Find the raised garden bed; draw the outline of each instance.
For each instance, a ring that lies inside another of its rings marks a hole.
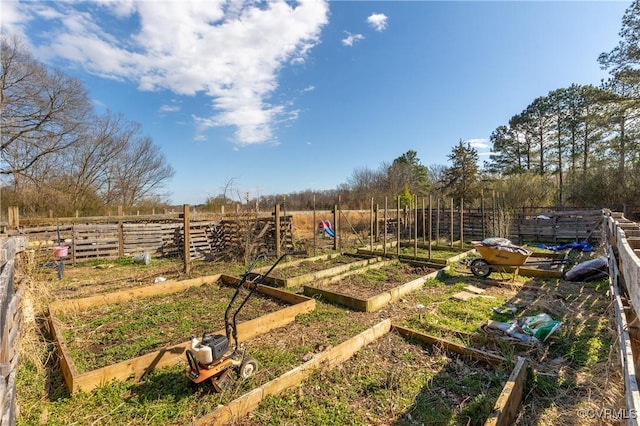
[[[358,253],[363,254],[367,254],[377,256],[381,256],[426,262],[436,265],[447,265],[456,262],[474,252],[466,248],[438,246],[431,246],[431,253],[429,253],[429,245],[420,242],[417,247],[412,243],[403,242],[400,246],[400,255],[398,256],[396,244],[389,244],[385,253],[382,246],[374,246],[374,251],[364,248],[358,249]]]
[[[507,364],[491,367],[470,357],[461,357],[443,350],[437,345],[424,344],[415,336],[403,337],[403,333],[389,332],[384,321],[376,326],[379,336],[350,356],[344,347],[335,347],[334,363],[327,362],[327,368],[306,373],[305,382],[295,390],[272,392],[250,392],[252,398],[259,396],[264,400],[254,412],[243,418],[239,409],[226,407],[218,410],[218,417],[206,416],[205,421],[222,420],[244,426],[294,424],[300,425],[387,424],[409,425],[414,424],[481,424],[491,413],[509,375]],[[358,341],[367,342],[365,336],[358,336]],[[338,365],[338,361],[343,359],[345,363]],[[289,383],[290,388],[298,383]]]
[[[308,296],[321,296],[326,299],[343,305],[356,310],[368,312],[377,310],[391,302],[397,300],[404,295],[421,288],[428,279],[438,276],[438,270],[434,269],[427,265],[416,263],[402,263],[396,260],[392,260],[371,265],[356,271],[352,271],[329,278],[304,287],[304,294]]]
[[[297,315],[295,319],[285,327],[276,328],[242,341],[248,353],[258,360],[259,369],[249,380],[235,382],[234,387],[222,393],[213,392],[208,382],[195,387],[185,376],[186,362],[182,357],[176,364],[156,368],[146,373],[139,380],[109,381],[97,387],[90,393],[78,392],[67,396],[65,386],[57,386],[55,391],[57,396],[47,400],[46,404],[24,413],[24,424],[60,424],[73,417],[80,424],[101,423],[106,415],[109,422],[115,424],[140,425],[191,424],[197,419],[232,401],[301,366],[311,359],[340,345],[380,321],[364,313],[352,312],[334,305],[316,302],[317,309]],[[281,291],[266,286],[266,290]]]
[[[275,286],[289,288],[296,287],[312,281],[336,275],[347,271],[364,267],[381,261],[381,258],[368,256],[355,256],[350,254],[340,253],[323,255],[305,259],[301,259],[283,264],[277,266],[265,280],[265,282]],[[267,271],[268,267],[254,270],[257,273],[263,273]]]
[[[424,290],[412,295],[412,303],[423,307],[399,322],[406,327],[468,347],[514,359],[519,355],[529,358],[530,371],[528,389],[522,396],[522,404],[516,410],[520,424],[568,424],[577,419],[581,409],[596,409],[602,406],[617,408],[617,403],[607,401],[622,401],[617,395],[622,391],[615,367],[610,365],[616,337],[608,313],[610,301],[604,293],[608,287],[605,283],[575,283],[549,279],[521,279],[515,283],[510,275],[502,282],[495,279],[470,281],[466,276],[448,276],[446,287],[428,283]],[[497,332],[487,332],[484,327],[488,320],[507,322],[513,320],[513,316],[492,312],[492,307],[500,307],[507,302],[519,308],[516,317],[521,317],[547,313],[564,324],[545,343],[537,346],[525,345],[515,339]],[[457,300],[451,296],[465,288],[470,282],[487,290],[483,295],[494,297],[477,297],[467,301]],[[595,418],[590,422],[579,418],[581,424],[598,424]],[[594,395],[586,400],[583,396],[587,394]]]
[[[53,303],[49,307],[49,321],[61,360],[61,367],[67,385],[72,392],[79,390],[89,391],[100,384],[113,379],[123,380],[131,376],[138,377],[156,367],[174,364],[184,359],[184,350],[191,343],[184,338],[194,333],[204,331],[224,334],[224,310],[230,298],[230,292],[224,292],[218,303],[208,298],[215,296],[216,290],[210,283],[235,286],[239,284],[239,279],[218,274],[213,276],[182,281],[165,283],[81,299]],[[299,314],[315,309],[315,300],[259,284],[257,301],[238,325],[238,337],[242,341],[289,323]],[[97,327],[99,338],[91,342],[89,334],[82,337],[79,343],[69,344],[67,339],[74,336],[69,331],[65,332],[63,318],[89,323],[89,328]],[[128,322],[121,317],[134,306],[140,306],[143,312],[139,315],[128,315],[133,321]],[[109,311],[125,326],[113,327],[111,316],[99,314],[99,310]],[[83,348],[94,356],[82,358],[78,369],[75,359]],[[103,353],[115,352],[115,358],[100,359]],[[211,329],[210,321],[215,321],[222,329],[215,331]],[[143,354],[126,360],[133,350]],[[91,319],[92,315],[103,318],[94,324]],[[157,310],[158,315],[147,315],[146,308],[151,312]],[[262,308],[267,308],[273,312],[263,315]],[[181,333],[189,328],[190,332],[180,338]],[[93,313],[85,317],[87,309],[93,309]],[[125,357],[112,365],[104,364]],[[122,350],[118,345],[117,338],[121,339]],[[100,368],[84,371],[86,369],[100,366]],[[143,298],[146,303],[137,305]],[[157,322],[165,322],[164,327]]]
[[[154,296],[122,303],[102,305],[77,312],[67,311],[58,314],[64,340],[77,368],[81,373],[149,353],[164,347],[182,343],[186,337],[224,328],[224,316],[227,305],[234,292],[233,288],[220,280],[195,287],[188,288],[177,296],[173,294]],[[239,322],[247,321],[283,308],[287,303],[259,293],[249,300],[238,317]]]

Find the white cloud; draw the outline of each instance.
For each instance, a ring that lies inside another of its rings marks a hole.
[[[386,29],[388,17],[386,15],[379,13],[374,13],[367,18],[367,21],[375,30],[380,32]]]
[[[300,0],[294,4],[283,0],[265,2],[216,0],[208,1],[116,1],[102,0],[92,3],[60,2],[24,3],[7,1],[11,6],[6,8],[3,0],[3,26],[10,21],[14,27],[33,19],[46,20],[49,27],[56,29],[42,38],[43,42],[36,48],[39,56],[45,59],[64,59],[94,74],[108,78],[135,82],[141,90],[167,90],[180,95],[204,94],[209,97],[212,109],[211,115],[197,118],[198,140],[206,139],[205,131],[211,126],[232,126],[236,128],[236,142],[246,144],[266,142],[273,138],[273,127],[282,115],[288,115],[287,105],[270,104],[269,99],[278,87],[277,73],[284,65],[304,62],[307,52],[319,42],[320,31],[328,21],[328,3],[324,0]],[[121,33],[125,25],[131,26],[129,32]],[[120,20],[123,26],[113,25],[113,20]]]
[[[477,138],[473,139],[468,139],[465,141],[469,143],[471,147],[478,149],[486,149],[490,147],[488,139],[484,138]]]
[[[315,90],[315,86],[311,85],[307,87],[302,90],[303,93],[310,92]]]
[[[180,107],[177,105],[171,105],[165,104],[161,106],[160,105],[159,112],[161,113],[165,113],[176,112],[180,111]]]
[[[351,34],[350,32],[346,31],[344,32],[347,34],[347,38],[342,39],[342,44],[345,46],[351,47],[356,41],[360,41],[365,39],[365,37],[361,34]]]
[[[2,0],[0,18],[0,25],[3,35],[15,35],[24,42],[27,43],[28,39],[25,34],[25,25],[27,25],[31,19],[30,13],[15,0]],[[28,47],[31,48],[30,44]]]

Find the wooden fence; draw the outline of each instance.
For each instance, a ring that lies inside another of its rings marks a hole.
[[[300,215],[326,216],[328,212],[291,212],[287,215],[280,215],[278,205],[273,213],[237,212],[231,215],[192,213],[186,207],[182,214],[143,216],[115,216],[95,218],[58,218],[55,225],[33,226],[24,221],[25,226],[12,229],[8,233],[28,236],[29,246],[52,259],[52,248],[62,244],[70,249],[65,261],[73,263],[91,259],[114,258],[146,253],[156,257],[183,257],[187,250],[190,255],[188,261],[196,259],[214,260],[226,255],[245,256],[258,251],[272,251],[294,249],[293,221]],[[342,239],[352,232],[362,244],[366,244],[367,233],[376,242],[382,241],[385,233],[393,239],[411,239],[465,241],[481,240],[487,237],[506,237],[517,243],[557,243],[577,241],[596,241],[603,218],[603,210],[569,211],[547,211],[538,213],[509,212],[499,209],[474,211],[449,208],[405,210],[391,208],[386,211],[377,209],[354,211],[341,210],[337,205],[338,214],[334,212],[335,233]],[[316,224],[306,219],[307,235],[314,235]],[[347,215],[355,212],[359,219],[355,222],[347,220]],[[305,231],[296,223],[296,232]]]
[[[22,235],[28,238],[28,247],[44,255],[52,256],[54,247],[61,246],[69,247],[65,261],[73,263],[93,259],[107,259],[146,253],[156,257],[177,257],[182,258],[187,246],[190,254],[189,260],[202,259],[211,260],[227,254],[242,255],[251,251],[276,251],[276,242],[282,250],[293,249],[292,216],[266,216],[261,217],[246,215],[229,218],[212,219],[205,216],[192,217],[188,214],[180,218],[164,218],[160,215],[156,216],[154,221],[137,217],[110,217],[111,221],[107,221],[102,218],[96,223],[90,223],[85,219],[76,219],[76,223],[62,220],[56,225],[22,227],[9,232]]]
[[[474,211],[467,211],[456,209],[431,212],[431,220],[426,212],[426,219],[422,219],[422,211],[418,210],[415,215],[417,228],[415,233],[420,240],[424,235],[428,239],[430,223],[432,239],[443,239],[471,241],[476,240],[481,240],[488,237],[502,237],[507,238],[519,244],[526,243],[555,243],[581,241],[596,241],[600,236],[598,231],[602,229],[603,217],[603,210],[567,211],[549,211],[541,213],[525,213],[497,211],[480,212]],[[404,227],[406,236],[408,227],[409,239],[412,226],[411,219],[408,219],[409,224]]]
[[[16,289],[14,280],[15,266],[15,257],[17,253],[24,251],[26,243],[25,238],[11,238],[0,241],[0,342],[0,425],[14,425],[16,421],[16,409],[15,405],[17,368],[19,360],[18,348],[22,318],[21,301],[23,292],[22,288]]]
[[[628,417],[628,425],[638,425],[637,413],[640,412],[640,389],[637,368],[640,362],[640,329],[638,325],[638,312],[640,312],[640,224],[627,219],[619,213],[613,213],[607,220],[604,232],[608,250],[611,294],[615,311],[618,339],[618,354],[620,358],[624,380],[626,412],[634,414]]]

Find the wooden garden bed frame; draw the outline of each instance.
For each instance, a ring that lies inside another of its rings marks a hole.
[[[523,357],[518,357],[518,360],[509,378],[497,400],[491,413],[485,423],[485,426],[508,426],[513,424],[517,416],[523,396],[525,386],[529,371],[528,365],[529,363],[528,359]]]
[[[80,390],[87,392],[102,384],[112,380],[125,380],[132,376],[138,379],[153,368],[174,365],[183,361],[186,348],[190,345],[190,341],[166,347],[157,351],[84,373],[79,373],[64,341],[58,313],[75,312],[107,304],[122,303],[157,295],[180,293],[192,287],[197,287],[209,283],[221,281],[226,285],[237,286],[241,279],[221,274],[180,281],[173,281],[74,300],[56,301],[49,306],[48,320],[60,360],[60,366],[67,386],[71,394]],[[257,291],[266,296],[283,301],[292,305],[276,311],[238,324],[238,336],[240,340],[245,341],[293,322],[297,315],[315,310],[316,300],[307,297],[287,292],[269,286],[257,285]],[[213,333],[225,335],[225,330],[221,329]]]
[[[218,408],[193,422],[194,426],[220,426],[230,424],[239,421],[245,416],[256,409],[263,400],[269,396],[275,396],[298,386],[316,371],[323,368],[330,369],[336,367],[349,359],[359,350],[393,330],[398,332],[402,337],[441,347],[448,351],[463,355],[469,358],[483,362],[491,366],[504,365],[507,360],[495,355],[466,347],[399,326],[392,325],[391,320],[386,319],[348,340],[334,347],[317,354],[310,360],[297,367],[243,395],[225,405]],[[527,362],[525,358],[520,358],[496,402],[492,413],[485,424],[487,426],[511,424],[517,413],[522,396]]]
[[[383,258],[360,255],[356,255],[348,253],[334,253],[336,254],[323,255],[307,258],[297,260],[278,265],[274,270],[276,270],[299,265],[305,262],[314,262],[320,260],[331,260],[341,256],[352,257],[360,259],[349,263],[298,276],[285,279],[272,277],[268,277],[263,281],[278,287],[291,288],[299,286],[303,284],[336,275],[352,269],[361,268],[380,262]],[[253,270],[257,273],[265,273],[270,267],[264,267]]]
[[[469,256],[470,254],[474,253],[474,250],[464,250],[454,247],[438,247],[432,246],[432,251],[455,251],[460,253],[447,259],[437,259],[433,258],[429,259],[425,256],[414,256],[410,254],[400,254],[399,257],[395,251],[387,251],[386,253],[379,248],[372,251],[367,248],[360,248],[357,250],[358,254],[365,255],[379,256],[387,258],[398,258],[402,260],[413,261],[417,261],[429,263],[434,267],[442,267],[449,265]],[[419,244],[418,247],[424,249],[429,247],[423,244]],[[405,243],[401,243],[401,247],[405,247]]]
[[[343,305],[358,311],[370,312],[378,310],[390,303],[399,299],[405,295],[421,288],[428,279],[439,277],[442,272],[442,268],[433,272],[391,289],[365,299],[341,293],[320,288],[317,285],[331,284],[339,281],[349,276],[362,273],[372,269],[379,269],[383,267],[400,263],[397,259],[375,263],[359,269],[346,272],[321,281],[315,285],[305,285],[303,288],[304,294],[311,297],[319,295],[329,301]],[[417,262],[405,262],[413,265],[433,267],[433,265]]]

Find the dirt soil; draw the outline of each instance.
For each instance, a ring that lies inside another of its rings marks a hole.
[[[371,269],[359,274],[351,275],[337,282],[325,283],[315,283],[311,285],[313,287],[361,299],[366,299],[397,287],[435,271],[435,269],[421,266],[413,266],[406,264],[392,265],[376,269]]]
[[[356,257],[340,255],[334,258],[326,260],[323,259],[314,261],[307,261],[294,265],[276,269],[270,273],[270,277],[282,279],[286,279],[300,276],[327,269],[334,267],[348,264],[363,260]]]
[[[184,266],[181,261],[168,259],[153,259],[149,265],[129,263],[123,266],[114,261],[104,261],[97,264],[88,263],[73,265],[65,265],[63,272],[63,278],[59,281],[56,271],[46,270],[36,272],[35,277],[40,281],[46,281],[50,283],[50,295],[57,299],[64,299],[86,297],[140,286],[151,285],[158,279],[167,280],[178,280],[213,275],[224,272],[237,276],[241,275],[244,265],[237,264],[231,269],[229,263],[201,262],[195,262],[189,275],[184,274]]]

